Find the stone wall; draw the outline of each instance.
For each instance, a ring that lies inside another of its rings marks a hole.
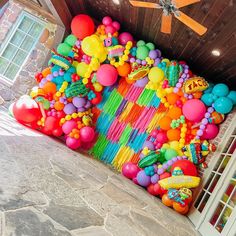
[[[46,23],[45,29],[35,47],[32,51],[26,62],[23,67],[13,84],[8,84],[0,81],[0,95],[4,101],[4,106],[7,106],[13,101],[19,97],[24,94],[29,93],[30,89],[36,84],[35,82],[34,75],[42,69],[46,63],[46,59],[47,59],[51,49],[61,42],[64,34],[64,27],[58,25],[56,21],[53,16],[35,4],[29,1],[23,0],[10,0],[6,9],[3,15],[0,20],[0,44],[3,43],[14,24],[23,10],[45,21]]]

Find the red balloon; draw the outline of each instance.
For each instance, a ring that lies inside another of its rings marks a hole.
[[[52,133],[54,136],[59,137],[63,135],[63,132],[61,127],[57,127],[59,128],[53,130]]]
[[[13,114],[16,120],[21,123],[26,125],[30,125],[37,122],[37,121],[41,119],[42,115],[38,105],[35,101],[28,96],[24,96],[22,97],[14,103],[13,108]]]
[[[96,97],[91,100],[91,102],[93,105],[97,105],[98,104],[102,101],[102,97],[101,93],[96,93],[95,91]]]
[[[151,184],[147,187],[147,191],[152,195],[156,196],[161,194],[162,192],[160,185],[157,183],[155,184]]]
[[[59,127],[59,121],[56,117],[51,116],[47,117],[46,117],[43,131],[41,131],[48,135],[52,135],[54,130],[58,130],[57,129],[62,127]],[[54,132],[57,133],[57,131]]]
[[[171,177],[171,174],[167,172],[164,173],[160,175],[160,179],[163,179]]]
[[[82,14],[75,16],[72,20],[71,25],[71,29],[73,34],[78,38],[82,40],[83,39],[88,36],[92,35],[94,32],[94,27],[95,29],[94,23],[91,17],[87,15],[83,14]]]
[[[187,160],[180,160],[176,161],[172,166],[171,169],[171,173],[172,173],[175,167],[179,167],[183,171],[184,175],[195,176],[197,176],[197,171],[196,167],[191,161]]]

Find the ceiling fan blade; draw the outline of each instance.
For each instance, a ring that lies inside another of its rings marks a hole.
[[[137,1],[129,0],[130,4],[135,7],[139,7],[150,8],[158,8],[159,10],[160,6],[160,5],[156,3],[145,2],[141,1]]]
[[[172,19],[172,15],[170,14],[168,15],[162,14],[161,30],[161,32],[169,34],[171,33],[171,27]]]
[[[173,0],[173,2],[176,6],[178,8],[184,7],[195,3],[200,2],[200,0]]]
[[[196,21],[194,20],[190,17],[183,13],[184,12],[179,11],[179,16],[175,15],[175,17],[190,28],[198,34],[201,35],[205,34],[207,30],[207,28],[200,24]]]

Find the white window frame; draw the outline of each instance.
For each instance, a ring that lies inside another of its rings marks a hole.
[[[45,28],[46,22],[41,19],[37,17],[32,15],[29,13],[25,11],[22,11],[18,17],[17,21],[14,23],[10,30],[10,31],[7,36],[4,40],[2,44],[0,46],[0,57],[4,51],[8,45],[9,45],[10,41],[15,33],[21,23],[24,17],[29,17],[27,18],[33,19],[31,20],[40,24]],[[27,53],[27,56],[22,64],[19,69],[13,80],[9,79],[0,73],[0,84],[1,82],[4,84],[8,86],[12,86],[16,80],[25,64],[32,52],[39,40],[42,34],[44,29],[42,31],[37,38],[36,38],[30,51],[28,51],[21,49],[22,50]],[[28,34],[24,32],[25,34],[24,38],[25,37],[29,35]],[[16,54],[15,52],[14,57]],[[22,43],[24,41],[23,39]]]

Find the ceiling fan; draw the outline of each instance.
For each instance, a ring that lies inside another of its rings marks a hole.
[[[190,17],[185,14],[181,11],[178,9],[198,2],[200,2],[200,0],[159,0],[159,4],[157,3],[152,3],[148,2],[138,1],[129,0],[129,1],[132,6],[139,7],[149,8],[162,9],[163,12],[162,17],[161,28],[161,32],[165,33],[170,34],[171,32],[172,14],[180,21],[186,25],[198,34],[202,35],[207,32],[207,28],[197,22]]]

